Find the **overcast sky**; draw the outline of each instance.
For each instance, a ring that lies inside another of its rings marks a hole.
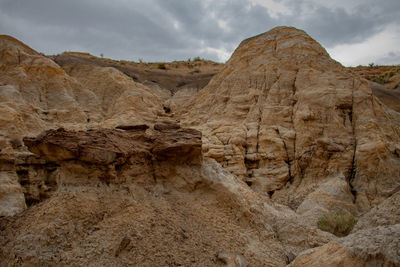
[[[159,61],[186,60],[197,56],[222,62],[226,61],[234,50],[242,40],[281,25],[293,26],[304,30],[325,47],[333,58],[347,66],[372,63],[379,64],[400,64],[400,0],[208,0],[19,0],[0,0],[0,34],[12,35],[38,51],[47,54],[57,54],[66,51],[83,51],[98,56],[103,53],[105,57],[130,60]]]

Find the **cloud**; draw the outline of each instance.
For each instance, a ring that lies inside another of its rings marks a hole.
[[[398,45],[400,42],[400,31],[396,24],[392,24],[382,31],[370,37],[363,42],[351,44],[346,44],[338,45],[328,50],[331,56],[344,64],[349,66],[366,65],[370,63],[383,64],[400,64],[399,58],[395,56],[400,54],[400,49]]]
[[[364,41],[370,37],[383,30],[390,24],[399,19],[395,19],[400,9],[399,1],[382,1],[386,4],[381,6],[380,2],[372,2],[368,1],[352,1],[354,2],[360,2],[350,10],[345,5],[338,7],[329,7],[320,5],[319,2],[313,2],[308,6],[304,4],[300,6],[301,13],[290,21],[311,33],[327,47],[332,47],[339,44],[347,44],[358,43]]]
[[[377,65],[383,64],[396,65],[400,65],[400,49],[396,51],[392,51],[383,56],[379,58],[375,61]]]
[[[118,58],[129,57],[132,52],[138,57],[142,53],[150,57],[153,53],[157,56],[167,52],[169,48],[178,49],[184,49],[188,45],[176,38],[171,31],[172,25],[171,21],[149,5],[138,1],[137,5],[131,3],[124,6],[116,6],[112,3],[99,1],[51,1],[42,0],[30,1],[13,0],[5,2],[1,9],[0,30],[17,36],[27,43],[45,51],[54,51],[54,49],[69,50],[78,47],[88,50],[98,55],[99,53]],[[147,13],[141,12],[147,9]]]
[[[37,0],[33,1],[21,0],[0,0],[0,32],[15,36],[35,49],[48,54],[60,53],[66,50],[86,51],[96,55],[103,53],[107,57],[132,60],[142,58],[146,61],[166,61],[192,58],[198,56],[224,62],[242,40],[281,25],[289,25],[303,29],[328,49],[335,58],[344,63],[350,62],[346,56],[353,56],[355,64],[365,56],[370,55],[372,51],[349,55],[345,50],[358,45],[368,47],[368,42],[372,42],[374,37],[394,27],[400,28],[398,17],[400,9],[400,1],[396,0],[374,1],[370,0],[336,1],[296,0],[221,0],[217,1],[205,0],[149,0],[145,1],[131,0],[98,1],[94,0]],[[386,45],[384,53],[373,51],[376,61],[391,62],[390,57],[386,57],[390,51],[396,53],[398,45]],[[398,32],[392,31],[396,36],[400,36]]]
[[[292,11],[286,6],[282,3],[278,1],[270,0],[250,0],[250,3],[253,5],[258,5],[263,7],[266,8],[269,14],[272,18],[279,18],[280,15],[291,15],[292,13]]]

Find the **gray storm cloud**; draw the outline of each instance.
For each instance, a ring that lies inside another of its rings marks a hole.
[[[390,26],[399,26],[400,1],[396,0],[375,1],[365,0],[354,1],[350,9],[345,1],[338,1],[336,5],[325,4],[324,1],[300,0],[283,0],[274,2],[285,7],[290,12],[275,12],[272,0],[259,1],[243,0],[202,1],[196,0],[150,0],[146,1],[132,0],[99,1],[89,0],[71,0],[67,1],[47,0],[0,0],[0,32],[14,36],[36,49],[47,54],[54,54],[72,50],[86,51],[96,55],[102,53],[107,57],[118,59],[157,61],[183,60],[198,56],[219,61],[225,61],[242,39],[267,31],[277,25],[288,25],[303,29],[324,46],[329,49],[340,45],[362,43]],[[389,55],[399,55],[398,45],[389,51],[384,51],[378,61],[393,64],[393,60]],[[395,35],[396,40],[400,40],[400,35]]]

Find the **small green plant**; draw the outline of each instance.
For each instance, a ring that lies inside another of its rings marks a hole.
[[[341,210],[340,211],[332,212],[326,214],[319,218],[318,223],[317,221],[318,228],[324,231],[329,232],[337,236],[342,237],[348,235],[351,231],[356,223],[357,223],[357,219],[355,219],[353,215],[345,211]]]
[[[166,67],[166,66],[164,62],[160,62],[158,63],[157,64],[158,68],[160,69],[164,69],[165,71]]]
[[[400,68],[398,67],[396,68],[395,68],[382,74],[383,75],[377,75],[372,78],[372,80],[378,83],[379,83],[383,84],[389,82],[391,78],[399,72],[400,72]]]
[[[203,60],[199,57],[195,57],[193,60],[194,62],[198,62]]]

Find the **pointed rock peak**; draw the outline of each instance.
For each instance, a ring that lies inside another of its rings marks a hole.
[[[200,92],[186,115],[187,124],[202,129],[204,144],[203,156],[215,159],[230,171],[248,183],[254,190],[268,194],[275,200],[287,205],[300,212],[318,211],[320,207],[328,207],[327,201],[331,196],[322,197],[328,187],[345,193],[340,198],[348,202],[342,207],[350,212],[358,207],[368,210],[370,203],[379,203],[386,193],[395,190],[395,185],[400,173],[400,160],[394,153],[380,147],[396,147],[398,136],[377,100],[372,95],[368,82],[355,77],[341,65],[330,58],[325,49],[303,31],[287,27],[277,27],[268,32],[243,41],[234,53],[225,68]],[[350,192],[356,192],[356,206],[353,202],[354,195]],[[316,203],[320,203],[311,208]]]
[[[282,26],[280,27],[276,27],[269,31],[247,39],[243,41],[235,51],[228,63],[232,61],[236,62],[237,59],[246,58],[254,58],[262,56],[271,57],[280,61],[289,61],[293,63],[308,62],[318,57],[318,60],[330,59],[329,55],[321,45],[302,30],[291,27]]]
[[[299,35],[308,36],[306,32],[302,30],[298,29],[294,27],[282,26],[278,26],[268,31],[249,38],[244,40],[242,43],[248,42],[256,40],[257,41],[276,40],[274,39],[290,36],[294,36]]]

